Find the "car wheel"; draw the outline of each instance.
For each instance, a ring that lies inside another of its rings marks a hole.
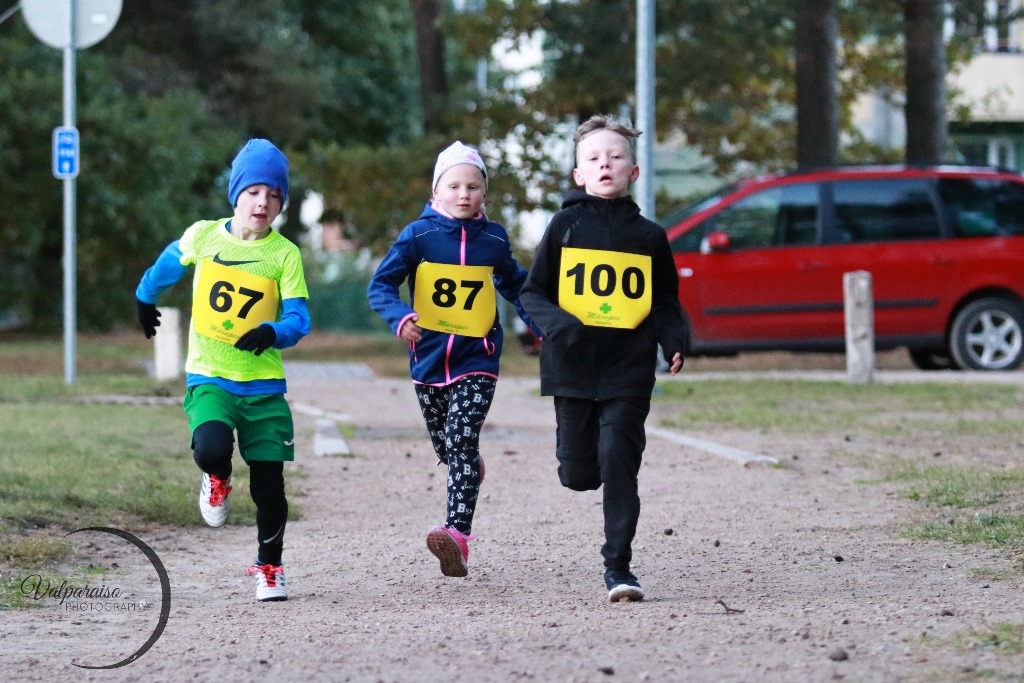
[[[1006,299],[991,297],[977,300],[967,305],[955,316],[950,335],[950,352],[954,361],[960,368],[991,371],[1017,369],[1024,360],[1024,311],[1021,306]]]
[[[947,352],[930,349],[910,348],[909,353],[912,362],[916,368],[927,371],[936,370],[959,369]]]

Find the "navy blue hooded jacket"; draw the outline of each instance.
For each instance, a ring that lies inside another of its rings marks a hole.
[[[416,311],[400,297],[399,288],[403,282],[408,282],[411,302],[414,292],[416,269],[421,262],[492,267],[496,291],[512,304],[524,321],[539,333],[519,304],[519,294],[527,274],[512,255],[509,237],[504,227],[483,216],[466,220],[447,217],[438,212],[428,203],[419,218],[405,227],[378,267],[367,289],[369,306],[386,321],[393,333],[398,334],[402,326]],[[495,310],[494,324],[483,339],[422,329],[422,340],[409,346],[411,376],[414,382],[439,386],[447,385],[466,375],[481,374],[497,377],[503,340],[503,332]]]

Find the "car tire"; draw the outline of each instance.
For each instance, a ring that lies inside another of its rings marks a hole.
[[[952,370],[959,369],[948,352],[933,349],[912,348],[908,349],[911,360],[915,367],[921,370],[927,371],[940,370]]]
[[[1019,304],[1003,298],[988,297],[969,303],[956,315],[950,331],[950,353],[956,365],[963,369],[990,371],[1013,370],[1018,368],[1024,360],[1024,310]]]

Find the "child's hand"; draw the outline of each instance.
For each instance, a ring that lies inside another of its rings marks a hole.
[[[676,375],[683,365],[683,358],[680,352],[677,352],[673,355],[671,365],[669,370],[671,375]]]
[[[276,340],[276,332],[270,325],[264,323],[242,335],[235,343],[234,347],[240,350],[253,352],[254,356],[258,356],[271,347]]]
[[[146,338],[149,339],[156,335],[156,328],[161,325],[159,319],[161,315],[155,304],[147,303],[137,299],[137,306],[138,318]]]
[[[421,330],[415,323],[419,317],[414,315],[405,322],[399,332],[399,337],[407,341],[414,342],[420,341],[422,337]]]

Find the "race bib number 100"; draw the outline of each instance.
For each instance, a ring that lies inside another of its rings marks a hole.
[[[611,251],[571,248],[562,248],[559,287],[559,307],[580,319],[583,324],[590,326],[634,329],[649,315],[651,308],[651,256]]]
[[[417,265],[413,306],[419,318],[416,324],[425,329],[466,336],[484,338],[494,324],[496,309],[496,295],[492,277],[493,268],[486,266],[471,266],[433,263],[425,261]]]
[[[203,261],[199,279],[193,295],[193,317],[197,333],[233,345],[241,335],[264,322],[276,320],[279,303],[278,287],[276,281],[243,271],[237,268],[221,265],[208,259]]]

